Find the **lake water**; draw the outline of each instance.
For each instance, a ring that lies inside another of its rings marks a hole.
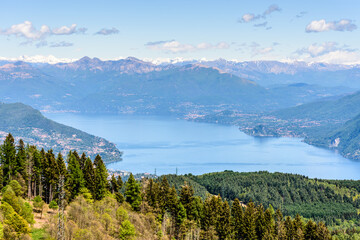
[[[71,126],[92,134],[103,137],[115,143],[120,150],[124,152],[123,161],[107,165],[111,169],[130,171],[134,173],[147,172],[161,174],[174,173],[183,174],[187,173],[200,174],[217,171],[230,170],[244,172],[266,170],[272,172],[296,173],[312,177],[332,179],[360,179],[360,163],[343,158],[335,152],[314,147],[301,142],[301,139],[293,138],[260,138],[248,136],[239,131],[237,127],[203,123],[198,123],[161,117],[135,116],[100,116],[65,113],[57,114],[44,114],[49,118],[61,123]]]

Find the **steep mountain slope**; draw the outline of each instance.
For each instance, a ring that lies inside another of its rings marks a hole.
[[[34,109],[29,106],[19,103],[15,103],[13,104],[0,104],[0,137],[3,138],[10,132],[18,139],[20,138],[29,143],[45,149],[54,149],[54,151],[60,151],[66,154],[70,150],[76,150],[80,153],[84,152],[93,158],[98,154],[100,154],[106,162],[117,161],[121,160],[122,153],[115,147],[115,145],[102,138],[94,136],[73,128],[55,122],[44,117],[39,111]]]
[[[315,135],[306,139],[307,142],[318,146],[332,149],[336,149],[342,155],[346,157],[351,159],[360,160],[360,115],[357,115],[356,117],[348,121],[341,127],[335,130],[325,134]]]
[[[271,113],[271,115],[284,119],[306,119],[317,120],[340,121],[345,121],[350,119],[356,116],[360,111],[360,92],[356,92],[356,93],[348,95],[338,99],[334,100],[313,102],[295,107],[285,109],[281,110]]]

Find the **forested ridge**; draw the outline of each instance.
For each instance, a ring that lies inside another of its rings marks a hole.
[[[282,210],[284,214],[294,216],[298,213],[307,218],[325,221],[330,224],[337,219],[358,219],[358,208],[360,208],[359,189],[360,191],[360,181],[340,180],[331,180],[311,179],[301,175],[280,173],[258,172],[254,172],[242,173],[230,171],[211,173],[197,176],[189,174],[182,176],[167,176],[171,184],[178,186],[182,182],[187,181],[196,183],[197,189],[200,189],[198,194],[203,196],[205,191],[211,194],[219,194],[224,198],[231,200],[237,198],[247,204],[250,200],[268,206],[271,204],[274,208],[278,208]]]
[[[132,173],[125,184],[120,177],[109,176],[101,157],[97,156],[93,161],[84,154],[80,155],[75,151],[71,151],[65,156],[49,151],[39,150],[34,146],[25,145],[23,141],[15,142],[13,136],[9,134],[0,148],[1,172],[0,186],[2,195],[0,209],[0,239],[57,239],[58,227],[58,219],[57,210],[59,201],[59,180],[62,175],[65,179],[65,200],[66,204],[64,226],[65,239],[232,239],[332,239],[339,239],[339,236],[352,236],[354,240],[359,236],[357,227],[352,227],[350,232],[345,229],[335,229],[331,233],[324,223],[315,218],[304,218],[297,214],[290,217],[282,213],[283,207],[277,207],[276,198],[272,204],[267,204],[274,200],[265,201],[267,196],[260,198],[250,182],[246,186],[246,181],[235,178],[227,179],[223,176],[238,174],[231,172],[216,173],[199,176],[164,176],[157,179],[143,179],[137,182]],[[343,197],[354,198],[350,203],[356,202],[357,189],[344,186],[337,186],[337,182],[323,181],[324,187],[337,188],[336,194]],[[261,173],[269,176],[263,179],[254,173],[246,173],[248,179],[266,185],[264,181],[271,178],[282,180],[281,174]],[[242,184],[255,195],[237,195],[237,191],[231,192],[230,181],[233,185]],[[36,226],[37,220],[44,218],[43,226]],[[289,178],[293,176],[296,183],[299,176],[285,175]],[[289,181],[287,192],[294,185]],[[329,198],[329,203],[337,197]],[[307,179],[315,184],[316,180]]]

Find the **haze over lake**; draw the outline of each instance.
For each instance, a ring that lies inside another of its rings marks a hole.
[[[147,172],[160,174],[175,173],[177,168],[179,174],[191,173],[196,174],[227,170],[245,172],[266,170],[272,172],[296,173],[312,177],[332,179],[360,179],[360,163],[346,159],[335,152],[314,147],[301,142],[301,139],[293,138],[258,138],[249,136],[239,131],[237,127],[203,123],[199,123],[162,117],[140,116],[101,116],[65,113],[45,114],[48,118],[98,136],[103,137],[115,143],[120,150],[124,152],[123,161],[107,165],[111,169],[130,171],[134,173]]]

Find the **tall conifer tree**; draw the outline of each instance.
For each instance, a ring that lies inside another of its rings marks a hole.
[[[94,161],[95,171],[95,180],[94,184],[95,188],[95,199],[100,200],[105,197],[106,192],[109,188],[108,179],[107,181],[108,173],[106,167],[101,158],[100,155],[97,155]]]

